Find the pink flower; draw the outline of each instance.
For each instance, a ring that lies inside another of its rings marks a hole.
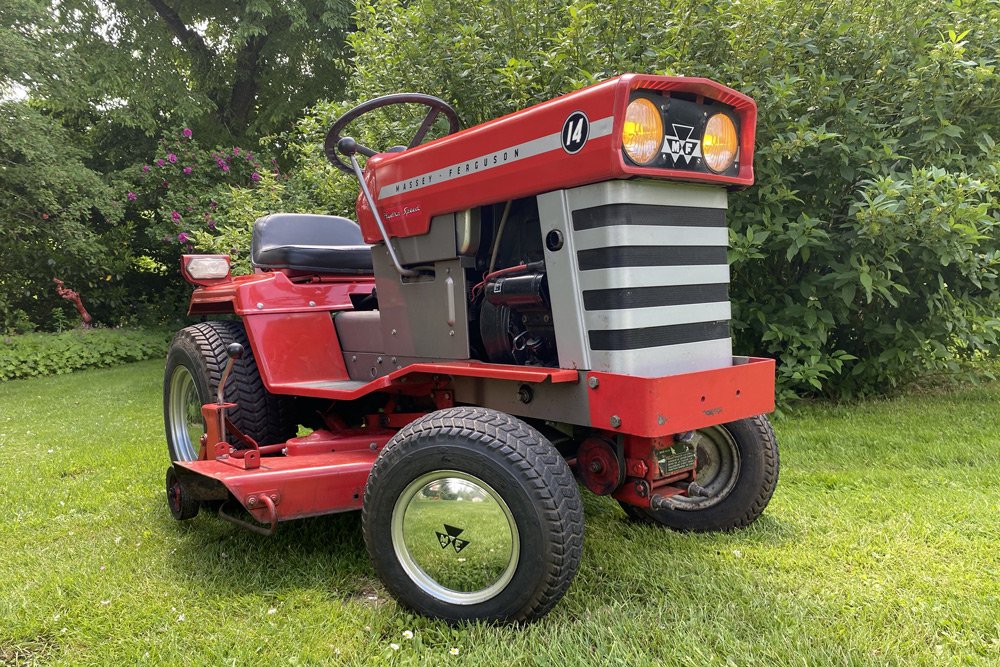
[[[142,172],[144,173],[149,172],[150,168],[150,166],[145,164],[142,167]]]
[[[235,156],[239,156],[240,152],[240,151],[239,147],[234,147],[233,150],[233,155]]]
[[[181,216],[179,212],[175,210],[174,209],[171,213],[171,217],[174,222],[178,222],[181,218]]]
[[[191,138],[193,134],[192,130],[189,128],[183,128],[182,132],[182,136],[186,138]]]
[[[225,164],[221,165],[221,170],[224,172],[228,172],[229,170],[230,169],[228,164]]]
[[[208,228],[213,231],[216,229],[216,224],[214,220],[209,220],[207,224]]]
[[[251,175],[251,180],[255,182],[259,182],[261,178],[258,172],[254,171]]]
[[[169,155],[168,153],[167,159],[171,164],[176,163],[177,159],[177,157],[174,153],[170,153]]]
[[[161,158],[162,159],[157,159],[155,163],[157,167],[161,167],[165,166],[165,161]]]
[[[161,183],[161,185],[164,189],[168,188],[169,183],[168,182],[167,180],[163,180]]]
[[[136,193],[131,191],[130,191],[127,193],[127,197],[128,201],[136,201],[137,197]]]
[[[188,175],[192,173],[192,167],[188,166],[183,168],[183,173],[186,175]]]
[[[187,243],[189,239],[189,237],[185,232],[181,232],[177,237],[178,242],[182,244]]]
[[[211,200],[209,205],[211,209],[215,209],[217,206],[217,202],[216,202],[213,200]]]

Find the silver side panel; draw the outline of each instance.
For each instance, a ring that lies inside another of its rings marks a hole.
[[[469,359],[467,296],[468,288],[461,259],[434,262],[434,277],[403,280],[395,270],[383,244],[377,244],[372,249],[380,316],[381,337],[384,344],[384,352],[388,355],[444,359]],[[455,241],[453,228],[449,239],[453,249]]]
[[[560,366],[651,377],[704,370],[731,365],[732,347],[728,331],[731,309],[728,296],[729,270],[726,258],[729,231],[725,224],[726,190],[720,187],[644,181],[607,182],[543,194],[538,199],[542,238],[554,230],[562,234],[563,248],[545,254]]]
[[[593,370],[611,372],[643,377],[655,377],[706,370],[731,365],[732,353],[732,343],[730,338],[642,349],[610,352],[606,351],[592,352]],[[662,370],[651,371],[658,368]]]

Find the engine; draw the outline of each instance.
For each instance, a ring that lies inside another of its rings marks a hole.
[[[487,253],[478,259],[484,269],[481,280],[473,290],[471,312],[478,312],[478,332],[481,343],[480,356],[486,361],[497,363],[555,367],[559,365],[543,250],[541,246],[537,206],[532,198],[505,205],[488,207],[483,216],[493,218],[493,242],[486,247]]]

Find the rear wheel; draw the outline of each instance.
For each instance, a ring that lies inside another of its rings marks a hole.
[[[368,479],[363,508],[364,537],[373,566],[386,586],[400,602],[418,612],[451,621],[468,620],[520,621],[537,618],[547,613],[566,591],[578,568],[582,548],[583,514],[577,485],[564,459],[540,433],[520,420],[493,410],[461,407],[433,412],[402,429],[381,452]]]
[[[235,342],[244,346],[244,355],[235,362],[225,389],[225,399],[238,405],[226,414],[236,427],[262,445],[281,442],[293,436],[296,428],[288,398],[271,394],[265,390],[242,323],[237,321],[215,321],[201,323],[184,328],[175,335],[169,348],[164,379],[164,417],[169,454],[172,461],[190,461],[198,458],[201,436],[205,431],[205,424],[201,414],[201,405],[216,401],[216,391],[227,361],[226,346]]]
[[[694,431],[693,440],[697,456],[696,483],[704,488],[705,495],[689,497],[676,496],[672,499],[675,505],[672,509],[651,510],[622,503],[622,507],[630,518],[642,522],[658,524],[677,530],[696,532],[727,531],[747,526],[759,517],[769,502],[778,481],[779,457],[775,435],[766,415],[758,416]]]

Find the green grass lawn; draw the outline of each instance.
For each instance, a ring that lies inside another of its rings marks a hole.
[[[271,539],[244,531],[208,515],[180,525],[169,517],[161,489],[167,460],[161,420],[161,363],[153,361],[56,377],[6,382],[0,385],[0,664],[304,664],[577,665],[1000,665],[1000,385],[858,405],[808,407],[776,424],[784,464],[777,492],[764,517],[748,529],[729,535],[683,535],[628,523],[613,500],[586,496],[586,554],[570,592],[548,617],[528,627],[450,626],[407,613],[388,597],[366,562],[358,513],[287,523]]]

